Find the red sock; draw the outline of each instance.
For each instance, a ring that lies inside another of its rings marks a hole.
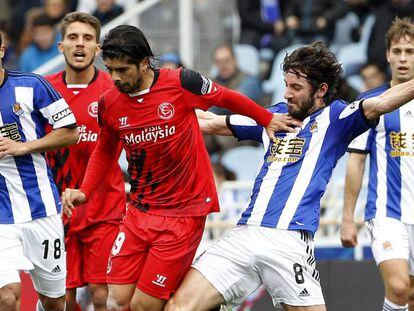
[[[82,310],[79,304],[76,304],[76,307],[74,311],[82,311]]]

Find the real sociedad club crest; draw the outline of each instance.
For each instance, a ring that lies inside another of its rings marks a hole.
[[[21,106],[21,104],[16,102],[16,103],[13,104],[12,109],[13,111],[17,116],[21,116],[24,112]]]
[[[171,119],[174,115],[174,109],[173,105],[167,102],[160,104],[158,108],[158,115],[161,119],[166,120]]]

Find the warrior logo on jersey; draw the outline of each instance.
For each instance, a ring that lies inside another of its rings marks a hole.
[[[0,127],[0,132],[1,136],[9,138],[13,140],[13,141],[20,142],[21,140],[21,136],[19,132],[17,123],[15,121],[14,123],[3,125],[5,126]]]
[[[98,102],[96,101],[91,103],[90,103],[88,107],[88,112],[91,117],[96,118],[98,117]]]
[[[22,108],[20,103],[14,103],[12,107],[13,111],[17,116],[21,116],[24,112]]]
[[[166,120],[171,119],[174,115],[174,109],[173,105],[167,102],[159,105],[158,110],[158,115],[161,119]]]

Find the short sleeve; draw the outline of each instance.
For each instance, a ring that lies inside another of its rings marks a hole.
[[[38,80],[35,88],[34,89],[33,100],[35,108],[40,111],[43,117],[48,120],[49,123],[52,127],[54,129],[76,125],[76,120],[72,112],[64,98],[62,98],[58,92],[54,89],[46,79],[40,76],[35,76]]]
[[[191,97],[188,103],[193,108],[199,108],[205,110],[214,105],[220,102],[222,95],[223,87],[215,83],[211,80],[205,77],[199,73],[188,69],[181,69],[180,75],[180,79],[181,87],[186,90],[190,97]]]

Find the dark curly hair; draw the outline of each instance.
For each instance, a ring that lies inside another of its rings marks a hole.
[[[121,25],[114,28],[106,35],[101,48],[102,52],[101,54],[103,59],[107,58],[112,59],[116,58],[125,59],[129,63],[138,63],[145,58],[149,58],[151,66],[151,61],[154,56],[150,45],[143,32],[135,26],[125,25]]]
[[[307,79],[314,89],[317,90],[322,82],[328,84],[328,90],[324,97],[325,104],[329,105],[336,91],[342,77],[343,71],[341,64],[338,61],[333,53],[329,51],[325,43],[321,41],[316,41],[308,45],[297,49],[290,54],[285,56],[282,67],[284,72],[292,71],[301,76],[305,75]]]

